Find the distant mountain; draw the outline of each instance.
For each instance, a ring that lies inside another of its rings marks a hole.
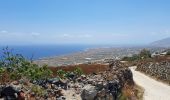
[[[170,37],[163,39],[153,42],[150,44],[151,46],[162,47],[170,47]]]

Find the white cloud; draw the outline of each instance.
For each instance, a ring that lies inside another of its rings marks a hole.
[[[3,31],[0,31],[0,33],[7,33],[9,32],[5,30],[1,30]]]
[[[159,36],[169,36],[170,34],[170,30],[162,30],[157,32],[153,32],[149,33],[152,35]]]
[[[36,32],[25,33],[17,32],[8,32],[8,34],[0,34],[0,41],[4,42],[8,41],[8,43],[41,43],[53,43],[51,44],[60,43],[92,43],[119,43],[121,39],[121,42],[127,42],[129,38],[132,39],[133,39],[133,36],[131,35],[118,33],[113,34],[109,33],[103,34],[97,34],[79,33],[61,34],[43,34]],[[43,41],[46,40],[48,41]]]
[[[41,34],[36,32],[32,32],[31,35],[31,36],[36,37],[40,36]]]
[[[122,34],[114,33],[116,34],[111,34],[112,37],[120,38],[129,37],[131,35],[127,34]]]
[[[92,38],[93,36],[89,34],[81,34],[83,35],[79,35],[76,37],[85,38]]]
[[[165,34],[170,35],[170,31],[168,29],[167,31],[166,29]]]
[[[83,36],[88,37],[93,37],[93,36],[89,34],[86,34]]]
[[[72,35],[68,34],[62,34],[61,37],[72,37]]]
[[[153,32],[149,33],[152,35],[157,35],[159,33]]]
[[[94,37],[92,35],[88,34],[79,34],[81,35],[77,34],[63,34],[61,35],[60,36],[60,37],[69,38],[89,38]]]

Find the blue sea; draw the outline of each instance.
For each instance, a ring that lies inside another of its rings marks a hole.
[[[56,56],[65,55],[69,54],[83,51],[89,48],[93,48],[98,46],[90,45],[31,45],[33,46],[28,45],[26,46],[9,46],[7,47],[15,54],[21,54],[28,59],[32,59],[31,58],[35,60],[46,57]],[[6,47],[8,46],[6,46],[0,46],[0,56],[2,56],[2,49]]]

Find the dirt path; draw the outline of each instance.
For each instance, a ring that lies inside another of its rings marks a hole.
[[[133,75],[134,80],[136,83],[137,84],[144,88],[145,89],[144,96],[144,100],[170,100],[170,86],[167,85],[157,81],[147,76],[140,72],[136,71],[135,72],[135,67],[131,67],[131,68]]]

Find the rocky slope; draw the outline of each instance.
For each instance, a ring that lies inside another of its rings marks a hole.
[[[137,65],[137,69],[136,70],[146,73],[146,74],[151,76],[159,80],[166,82],[170,84],[170,62],[169,60],[155,61],[151,60],[153,61],[149,61],[141,62]]]
[[[106,69],[106,70],[101,72],[82,75],[71,74],[66,78],[61,79],[57,77],[51,79],[45,80],[39,80],[31,82],[32,81],[25,80],[23,79],[8,83],[4,84],[1,84],[0,89],[1,94],[0,97],[1,97],[11,96],[7,94],[10,91],[17,91],[18,95],[17,98],[21,99],[19,100],[24,100],[24,98],[28,99],[29,100],[39,100],[37,99],[43,100],[47,100],[45,99],[52,100],[116,100],[122,98],[130,100],[137,100],[136,91],[134,87],[133,76],[131,70],[129,69],[123,64],[118,61],[113,61],[115,62],[110,63]]]

